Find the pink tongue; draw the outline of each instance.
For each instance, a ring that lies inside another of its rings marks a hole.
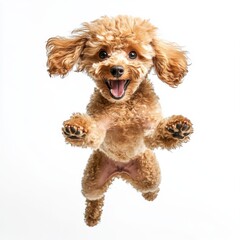
[[[114,80],[116,81],[111,81],[111,90],[110,90],[113,96],[118,98],[123,96],[124,92],[124,87],[125,81],[123,80]]]

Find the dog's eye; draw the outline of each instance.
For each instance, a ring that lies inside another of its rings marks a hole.
[[[136,59],[137,57],[137,53],[135,51],[131,51],[130,53],[129,51],[129,58],[132,59]]]
[[[101,50],[99,53],[99,58],[102,59],[106,59],[108,57],[108,53],[104,50]]]

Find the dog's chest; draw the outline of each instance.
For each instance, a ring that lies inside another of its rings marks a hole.
[[[156,109],[155,110],[157,111],[152,111],[151,107],[149,107],[143,104],[139,104],[135,107],[134,104],[127,104],[123,106],[116,107],[110,111],[109,112],[108,117],[110,117],[109,126],[109,131],[115,133],[114,136],[118,131],[118,135],[125,136],[131,136],[144,135],[151,131],[155,129],[159,121],[160,112]]]
[[[121,129],[134,129],[138,132],[139,131],[143,132],[148,131],[155,128],[159,122],[162,117],[160,103],[159,105],[158,99],[153,90],[145,87],[141,89],[128,101],[120,103],[111,103],[104,99],[101,95],[99,91],[96,91],[91,100],[92,100],[89,104],[87,110],[88,114],[94,118],[97,122],[102,124],[108,129],[119,129],[121,132]],[[148,85],[148,82],[144,83]]]

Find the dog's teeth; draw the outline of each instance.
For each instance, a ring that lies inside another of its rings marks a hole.
[[[105,83],[109,86],[111,86],[111,81],[107,80],[105,80]]]

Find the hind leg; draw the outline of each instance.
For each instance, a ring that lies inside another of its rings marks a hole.
[[[131,164],[125,169],[128,173],[128,174],[121,176],[124,178],[129,182],[133,185],[132,186],[142,193],[142,195],[145,199],[150,201],[154,200],[157,196],[159,191],[159,186],[161,179],[160,172],[160,168],[158,163],[154,154],[151,150],[148,149],[141,155],[136,158],[137,159],[132,160],[132,164]]]
[[[86,224],[91,227],[97,225],[101,218],[102,210],[104,203],[104,197],[101,198],[96,200],[90,200],[86,199],[85,219]]]
[[[86,199],[85,221],[88,226],[95,226],[99,222],[101,218],[102,210],[104,203],[104,194],[113,180],[113,176],[112,176],[114,165],[109,162],[107,157],[101,152],[98,150],[94,151],[89,160],[85,170],[84,175],[82,182],[82,192]]]

